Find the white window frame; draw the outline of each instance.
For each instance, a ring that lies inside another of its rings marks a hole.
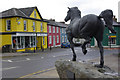
[[[57,33],[59,33],[59,28],[57,26]]]
[[[28,21],[24,20],[24,31],[27,31],[27,22]],[[26,29],[25,30],[25,28],[26,28]]]
[[[51,33],[51,26],[49,26],[49,33]]]
[[[57,34],[57,43],[59,43],[59,36]]]
[[[11,20],[9,19],[7,20],[6,21],[6,30],[9,31],[11,30]],[[10,25],[8,25],[8,21],[10,21]],[[10,29],[8,29],[8,26],[10,26]]]
[[[52,42],[51,36],[49,36],[49,44],[53,43]]]
[[[62,27],[62,33],[64,33],[64,29]]]
[[[33,31],[35,31],[35,22],[33,22]]]
[[[34,11],[34,16],[36,19],[36,11]]]
[[[41,23],[40,27],[41,25],[41,33],[43,30],[43,24]]]
[[[53,33],[55,33],[55,26],[53,26]]]

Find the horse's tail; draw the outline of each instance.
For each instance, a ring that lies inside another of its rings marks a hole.
[[[102,11],[100,15],[99,14],[98,18],[103,18],[105,22],[105,23],[108,28],[112,33],[116,33],[114,29],[112,28],[113,20],[113,11],[108,9],[103,11]]]

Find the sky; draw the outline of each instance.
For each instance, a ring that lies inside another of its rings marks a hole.
[[[50,18],[54,19],[59,22],[62,21],[64,21],[65,16],[66,17],[68,9],[67,7],[78,7],[81,12],[81,16],[84,16],[88,14],[94,14],[99,15],[102,11],[106,9],[110,9],[113,10],[114,15],[118,18],[118,3],[120,0],[1,0],[0,5],[0,12],[7,10],[11,8],[19,8],[32,7],[37,6],[38,9],[41,15],[44,19],[52,19]]]

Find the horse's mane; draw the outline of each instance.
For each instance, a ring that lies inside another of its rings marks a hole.
[[[79,7],[73,7],[69,9],[71,10],[71,11],[76,14],[77,13],[81,18],[81,11],[77,8]]]

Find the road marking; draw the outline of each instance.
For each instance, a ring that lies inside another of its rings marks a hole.
[[[29,76],[33,75],[44,72],[49,71],[55,69],[55,67],[47,69],[40,71],[39,71],[32,73],[22,76],[15,80],[20,80],[22,78],[27,78]]]
[[[12,60],[8,60],[8,62],[14,62]]]
[[[41,57],[42,60],[44,57]]]
[[[55,57],[57,56],[52,56]]]
[[[2,71],[7,70],[18,68],[18,66],[17,66],[15,67],[14,67],[2,68]]]
[[[30,58],[26,58],[26,60],[30,60]]]

